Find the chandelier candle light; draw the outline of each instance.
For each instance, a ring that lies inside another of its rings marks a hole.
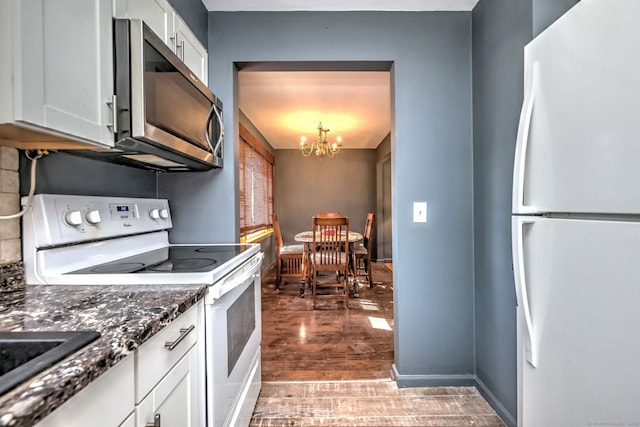
[[[306,137],[302,135],[300,145],[300,150],[304,157],[308,157],[313,152],[315,152],[316,156],[321,157],[325,156],[332,157],[342,149],[342,140],[341,136],[337,136],[336,141],[338,141],[331,144],[326,140],[326,135],[330,130],[322,127],[321,121],[318,126],[318,137],[316,141],[312,142],[311,146],[307,148],[306,141]]]

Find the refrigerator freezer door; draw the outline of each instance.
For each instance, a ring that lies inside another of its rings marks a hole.
[[[640,421],[640,370],[638,366],[640,351],[640,318],[638,307],[640,300],[640,222],[628,222],[554,219],[540,217],[515,217],[513,221],[514,235],[514,260],[520,260],[523,264],[515,267],[524,273],[516,278],[517,286],[526,288],[527,301],[522,300],[523,288],[518,291],[518,358],[518,375],[519,427],[611,425],[637,425]],[[535,368],[527,358],[532,344],[536,352]],[[524,308],[525,301],[530,312],[531,328],[526,327]]]
[[[640,0],[582,0],[525,47],[525,98],[519,126],[514,172],[513,213],[545,212],[640,213],[640,83],[640,26],[637,18],[640,14]]]

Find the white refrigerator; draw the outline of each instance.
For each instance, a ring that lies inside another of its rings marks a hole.
[[[514,166],[512,240],[518,323],[518,425],[522,427],[625,426],[640,425],[640,0],[582,0],[525,47],[525,93],[518,131]]]

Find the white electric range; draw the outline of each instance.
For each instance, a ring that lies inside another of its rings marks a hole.
[[[23,217],[23,258],[27,284],[86,285],[156,285],[199,284],[206,285],[204,338],[205,344],[207,426],[248,426],[261,386],[260,344],[261,340],[261,266],[263,255],[256,244],[214,244],[210,243],[182,244],[169,243],[168,230],[173,226],[168,200],[159,199],[40,194],[34,196],[30,207]],[[25,196],[21,203],[28,203]]]

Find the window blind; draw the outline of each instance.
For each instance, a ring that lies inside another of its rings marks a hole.
[[[241,123],[240,128],[239,172],[240,192],[240,232],[242,236],[264,229],[272,227],[273,223],[273,170],[274,158],[246,128]]]

